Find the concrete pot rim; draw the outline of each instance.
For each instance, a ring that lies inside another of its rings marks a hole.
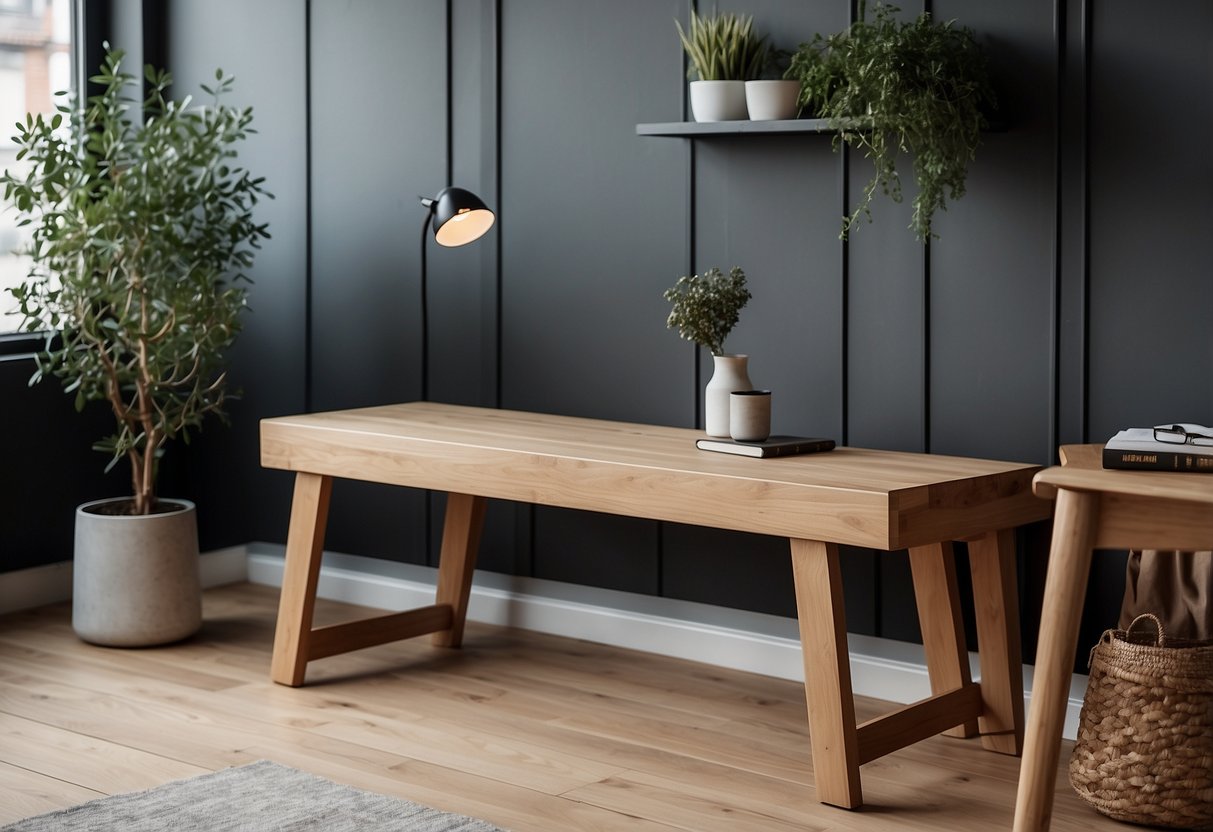
[[[196,509],[196,504],[192,501],[181,498],[158,498],[160,504],[171,504],[179,507],[175,509],[146,515],[116,515],[106,514],[89,510],[95,507],[115,503],[132,501],[132,496],[106,498],[83,503],[77,506],[76,512],[77,516],[86,516],[93,520],[132,521],[146,521],[157,518],[166,518],[178,516]]]

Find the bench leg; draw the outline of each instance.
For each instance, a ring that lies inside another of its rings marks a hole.
[[[330,477],[300,472],[296,476],[289,528],[284,571],[272,658],[271,677],[275,683],[296,687],[303,684],[309,656],[311,630],[318,576],[320,568],[332,481]]]
[[[437,646],[456,648],[461,645],[475,563],[478,550],[487,502],[485,498],[450,492],[447,497],[436,597],[437,605],[449,605],[452,612],[451,628],[435,633],[432,637],[432,643]]]
[[[910,548],[909,555],[915,595],[932,693],[936,695],[959,689],[972,682],[956,577],[953,547],[951,541]],[[950,737],[971,737],[977,735],[978,727],[976,718],[944,731]]]
[[[817,795],[821,802],[852,809],[862,805],[857,732],[849,660],[838,545],[791,538],[791,551],[805,674],[806,697]]]
[[[970,556],[981,673],[982,711],[979,723],[983,747],[989,750],[1012,755],[1020,754],[1023,746],[1024,726],[1023,680],[1015,554],[1014,530],[1008,529],[989,533],[968,542]]]

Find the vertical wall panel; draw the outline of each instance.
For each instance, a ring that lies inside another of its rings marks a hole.
[[[71,560],[76,506],[87,501],[131,494],[129,466],[121,465],[104,475],[108,457],[91,450],[93,443],[114,432],[114,418],[103,402],[90,405],[83,414],[75,412],[72,395],[65,394],[59,379],[49,378],[34,386],[27,386],[36,364],[32,358],[0,360],[0,389],[5,392],[0,412],[0,430],[8,439],[5,474],[0,480],[0,573]],[[177,468],[181,459],[169,456],[166,467]],[[193,491],[181,495],[194,497]]]
[[[499,205],[497,155],[497,21],[494,0],[462,0],[451,4],[451,124],[451,183],[471,190],[499,215],[493,229],[474,244],[452,249],[430,248],[431,356],[430,398],[436,401],[494,407],[498,393],[498,254],[503,221]],[[513,574],[530,573],[530,536],[519,537],[528,527],[530,508],[492,500],[488,507],[477,568]],[[430,528],[441,529],[443,499],[436,499]],[[432,533],[430,559],[435,560],[441,536]]]
[[[429,263],[431,365],[430,398],[435,401],[493,407],[496,399],[497,353],[497,252],[501,225],[496,225],[484,237],[466,246],[448,249],[431,244]],[[500,216],[496,183],[496,25],[493,0],[452,3],[451,47],[454,58],[451,63],[451,181],[447,183],[474,191]]]
[[[848,441],[851,446],[913,451],[926,451],[926,280],[923,247],[908,228],[912,214],[911,203],[916,192],[911,169],[912,161],[903,156],[898,160],[903,196],[902,203],[895,203],[878,188],[871,204],[871,221],[862,216],[852,227],[849,238],[848,307],[847,336]],[[849,187],[850,203],[840,209],[847,214],[853,211],[875,170],[862,153],[851,153]],[[902,18],[910,19],[920,9],[903,6]]]
[[[417,197],[435,194],[445,183],[447,163],[446,5],[428,0],[339,3],[318,0],[311,5],[312,141],[311,187],[313,240],[312,405],[317,410],[363,406],[415,399],[419,394],[419,251],[421,227],[426,215]],[[343,481],[335,489],[328,537],[330,549],[424,562],[425,512],[422,494]],[[430,260],[437,263],[441,254],[430,242]]]
[[[212,81],[216,66],[237,78],[229,104],[253,106],[256,132],[239,148],[240,162],[256,176],[263,176],[275,199],[258,203],[257,219],[269,223],[271,236],[256,257],[244,328],[231,355],[230,382],[242,395],[230,404],[231,428],[212,422],[188,449],[178,445],[169,454],[182,456],[194,489],[201,494],[198,511],[203,549],[277,538],[285,534],[292,481],[288,474],[260,469],[258,419],[301,411],[304,407],[306,275],[306,114],[304,12],[302,4],[280,0],[253,4],[224,0],[215,3],[175,2],[169,6],[169,62],[175,78],[174,95],[193,94],[204,100],[198,85]]]
[[[930,448],[934,452],[1046,463],[1053,458],[1050,445],[1051,319],[1055,218],[1054,152],[1056,56],[1048,44],[1053,25],[1053,3],[1043,0],[1009,6],[989,0],[978,3],[956,1],[933,4],[938,18],[956,18],[977,32],[998,32],[997,37],[983,36],[1001,99],[999,118],[1013,125],[1007,132],[985,133],[975,161],[970,164],[965,196],[936,217],[938,238],[931,246]],[[1020,216],[1015,235],[1006,234],[1006,215]]]
[[[1089,387],[1086,427],[1090,441],[1104,441],[1120,428],[1179,421],[1213,424],[1213,329],[1209,322],[1213,293],[1209,263],[1213,250],[1208,229],[1213,228],[1213,163],[1209,138],[1213,133],[1213,81],[1211,77],[1213,6],[1194,0],[1167,4],[1165,14],[1157,8],[1119,1],[1093,3],[1090,44]],[[1089,610],[1115,610],[1123,590],[1124,558],[1104,556],[1094,562],[1088,601]],[[1093,643],[1114,618],[1087,614],[1079,643]]]
[[[661,291],[682,266],[687,226],[684,148],[675,143],[645,142],[634,135],[637,122],[676,119],[681,109],[681,85],[655,81],[680,75],[680,56],[672,24],[681,7],[679,3],[626,2],[603,4],[506,0],[502,5],[502,228],[502,388],[505,407],[669,424],[685,421],[688,364],[676,338],[665,330]],[[553,510],[536,512],[536,575],[576,575],[577,553],[591,522],[595,538],[614,547],[620,571],[636,577],[627,587],[649,592],[656,588],[656,528],[638,533],[624,518],[574,523]]]
[[[903,180],[904,201],[898,205],[879,193],[872,203],[872,223],[862,219],[852,227],[849,246],[848,331],[848,441],[851,446],[912,451],[924,451],[925,391],[923,247],[907,228],[912,213],[910,202],[916,190],[911,177]],[[853,205],[872,174],[871,163],[852,154],[850,188]]]
[[[716,266],[726,273],[735,264],[745,269],[752,297],[724,346],[726,352],[748,354],[751,380],[756,387],[772,389],[772,431],[778,433],[840,437],[842,406],[842,318],[841,245],[837,239],[835,195],[839,162],[827,136],[722,138],[698,141],[695,150],[695,273]],[[723,595],[735,594],[740,607],[794,614],[787,540],[709,531],[671,524],[665,529],[663,552],[663,593],[672,597],[718,604]],[[754,26],[775,45],[791,50],[818,31],[830,31],[846,24],[844,5],[807,7],[757,0],[735,7],[738,12],[754,15]],[[712,355],[699,351],[701,382],[712,378]],[[680,75],[666,81],[681,88],[687,81]]]
[[[1213,97],[1210,93],[1212,4],[1190,0],[1168,4],[1164,15],[1157,8],[1129,2],[1096,3],[1092,36],[1091,143],[1090,402],[1088,425],[1092,441],[1102,441],[1122,427],[1174,421],[1213,421],[1213,282],[1210,278],[1213,218],[1213,159],[1208,138],[1213,131]]]

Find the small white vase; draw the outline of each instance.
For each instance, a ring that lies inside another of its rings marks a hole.
[[[696,122],[710,122],[743,120],[747,118],[745,91],[745,82],[741,81],[692,81],[689,86],[691,110]]]
[[[796,80],[757,80],[745,82],[745,90],[746,102],[749,118],[756,121],[792,119],[796,117],[801,84]]]
[[[706,432],[710,437],[730,437],[730,394],[735,391],[752,390],[752,385],[748,376],[748,355],[713,355],[714,373],[705,388],[704,419]]]

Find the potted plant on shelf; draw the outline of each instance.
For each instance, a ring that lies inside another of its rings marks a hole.
[[[841,236],[845,239],[860,215],[870,217],[870,203],[878,188],[899,203],[903,197],[896,159],[903,150],[913,157],[913,173],[919,190],[913,201],[912,229],[921,241],[933,237],[932,220],[935,210],[946,209],[946,200],[963,197],[968,163],[974,159],[982,131],[987,125],[986,111],[996,106],[984,53],[970,29],[933,21],[927,12],[906,23],[896,20],[897,6],[877,4],[871,22],[866,18],[866,0],[860,0],[858,18],[847,30],[824,39],[819,35],[797,49],[786,75],[801,82],[800,104],[807,112],[826,119],[837,132],[835,148],[842,142],[865,153],[876,169],[852,213],[844,218]]]
[[[748,355],[725,355],[722,344],[739,320],[739,312],[752,297],[746,286],[746,275],[740,267],[733,267],[726,277],[718,268],[711,268],[702,275],[683,276],[662,296],[673,305],[666,322],[669,329],[677,329],[681,337],[709,350],[713,356],[714,374],[705,389],[704,412],[705,430],[709,436],[726,437],[730,435],[729,414],[730,392],[753,389],[747,373]]]
[[[750,121],[783,120],[797,118],[801,85],[799,80],[786,78],[792,55],[785,50],[773,48],[768,51],[767,67],[761,78],[745,81],[746,104]]]
[[[157,498],[155,483],[166,441],[179,437],[186,441],[207,414],[223,415],[226,381],[222,357],[240,330],[239,314],[246,306],[246,275],[267,226],[254,221],[253,207],[264,192],[262,182],[237,165],[235,146],[251,132],[252,112],[219,103],[234,81],[217,70],[205,108],[167,99],[170,74],[146,67],[147,96],[141,107],[124,93],[137,79],[122,71],[123,52],[108,48],[99,74],[91,80],[103,89],[83,106],[60,104],[52,117],[27,116],[16,137],[19,165],[0,176],[5,192],[32,231],[32,271],[14,290],[27,331],[47,333],[32,382],[52,375],[60,378],[79,411],[92,401],[105,402],[116,418],[116,432],[93,446],[111,457],[109,468],[126,459],[130,465],[133,496],[84,504],[77,509],[72,625],[85,641],[118,646],[152,645],[186,638],[201,626],[197,532],[192,502]]]
[[[700,122],[743,120],[747,118],[745,81],[758,78],[767,60],[768,48],[764,38],[753,34],[752,17],[725,13],[702,17],[692,8],[689,32],[684,31],[679,22],[675,21],[682,45],[690,60],[688,78],[699,78],[690,82],[690,101],[693,118]]]

